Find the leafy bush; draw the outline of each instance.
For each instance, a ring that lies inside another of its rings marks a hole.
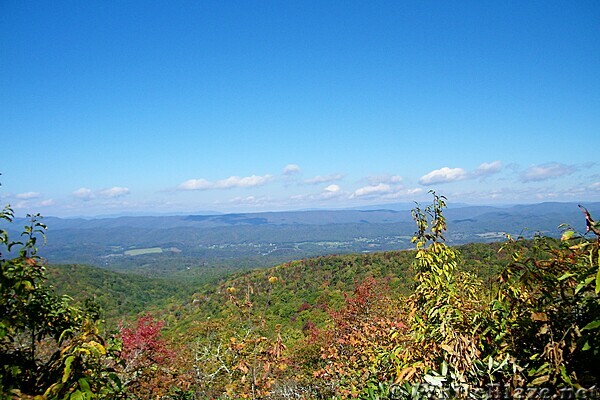
[[[415,292],[408,297],[410,328],[403,343],[392,351],[391,360],[404,366],[394,381],[378,388],[388,390],[394,384],[406,384],[394,394],[403,398],[418,397],[424,390],[431,396],[449,398],[465,398],[484,389],[494,388],[510,395],[531,389],[559,395],[560,391],[594,387],[598,382],[597,367],[600,363],[600,275],[599,262],[600,224],[595,222],[583,207],[588,228],[585,236],[567,228],[560,242],[539,236],[533,242],[509,239],[502,250],[510,253],[511,261],[498,276],[498,283],[487,290],[483,280],[457,269],[458,254],[443,243],[446,226],[442,211],[445,206],[445,198],[434,194],[433,204],[422,210],[418,207],[412,212],[419,229],[413,240],[416,244],[415,266],[417,271]],[[377,387],[372,385],[365,394],[375,395]],[[591,240],[586,235],[590,233],[594,236]]]
[[[0,307],[2,311],[0,318],[0,390],[4,398],[28,398],[38,394],[47,399],[81,399],[111,393],[110,397],[115,397],[118,390],[118,379],[108,366],[111,350],[98,334],[95,324],[98,314],[93,304],[87,303],[88,309],[77,308],[71,305],[69,296],[57,297],[45,282],[45,268],[37,254],[37,241],[44,238],[45,226],[38,215],[29,215],[30,222],[24,229],[20,240],[11,240],[6,229],[0,229]],[[10,206],[5,206],[0,213],[0,222],[12,223],[14,215]]]

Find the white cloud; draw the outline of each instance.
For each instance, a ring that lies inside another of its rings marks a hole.
[[[343,193],[341,190],[340,186],[339,186],[335,184],[331,184],[323,189],[323,191],[320,196],[320,198],[325,199],[329,199],[343,195]]]
[[[312,178],[308,179],[305,180],[304,183],[309,184],[320,184],[333,182],[341,180],[344,176],[341,174],[330,174],[332,175],[320,176],[316,176]]]
[[[451,182],[464,180],[469,177],[468,173],[462,168],[452,168],[445,167],[432,171],[425,175],[420,178],[419,183],[423,185],[429,185],[446,183]]]
[[[391,187],[388,184],[380,183],[377,185],[372,185],[363,187],[358,189],[354,192],[352,196],[355,197],[373,196],[374,195],[389,193],[391,191]]]
[[[232,176],[226,179],[217,181],[215,184],[215,188],[221,189],[225,189],[237,187],[252,187],[261,186],[265,184],[271,180],[273,176],[269,175],[260,176],[252,175],[253,176],[243,177]]]
[[[414,188],[410,189],[403,189],[390,191],[390,193],[383,194],[380,198],[387,200],[392,200],[405,199],[414,200],[414,196],[420,194],[424,191],[422,188]]]
[[[301,170],[301,168],[296,164],[289,164],[285,166],[283,172],[284,175],[292,175],[300,172]]]
[[[376,185],[380,183],[384,183],[392,185],[396,185],[402,183],[403,179],[401,176],[397,175],[379,175],[375,176],[370,176],[365,179],[372,185]]]
[[[333,184],[331,185],[330,185],[325,188],[324,189],[325,192],[334,193],[339,192],[340,190],[340,186]]]
[[[273,177],[270,175],[259,176],[253,175],[252,176],[244,177],[232,176],[225,179],[212,182],[205,179],[191,179],[184,182],[178,186],[179,189],[184,190],[200,190],[219,189],[242,188],[261,186],[271,181]]]
[[[449,193],[448,198],[458,202],[481,203],[526,203],[549,200],[558,201],[598,201],[600,194],[600,181],[596,188],[598,189],[594,190],[593,184],[586,186],[558,187],[554,185],[544,185],[538,186],[528,185],[512,185],[505,187],[497,187],[491,190],[487,190],[484,188],[470,188],[475,190],[459,192]]]
[[[426,185],[440,184],[478,178],[483,179],[489,176],[499,173],[503,167],[502,162],[497,160],[492,162],[486,162],[482,163],[474,170],[469,172],[462,168],[454,168],[444,167],[430,172],[419,179],[419,184]]]
[[[406,195],[412,195],[419,194],[423,192],[423,189],[419,188],[414,188],[412,189],[406,189],[405,192]]]
[[[88,201],[97,198],[107,198],[111,199],[118,198],[128,195],[130,192],[129,188],[115,186],[110,188],[94,191],[88,188],[83,187],[76,190],[72,193],[75,197],[79,199],[84,201]]]
[[[16,198],[24,200],[33,199],[35,199],[41,197],[41,194],[38,192],[24,192],[26,193],[21,193],[16,195]]]
[[[114,186],[114,187],[102,190],[98,192],[98,195],[102,197],[111,198],[116,198],[124,196],[129,194],[130,190],[127,188]]]
[[[94,194],[91,189],[83,187],[74,191],[72,194],[76,197],[82,200],[86,201],[91,200],[94,196]]]
[[[42,206],[50,206],[55,205],[55,201],[52,199],[47,199],[40,202],[41,207]]]
[[[191,179],[184,182],[178,186],[179,189],[184,190],[207,190],[213,188],[213,184],[210,182],[204,179]]]
[[[269,206],[274,204],[274,200],[269,197],[261,196],[262,197],[251,196],[237,197],[230,199],[227,203],[237,206],[244,207],[252,207],[252,208]]]
[[[495,174],[501,171],[502,169],[502,163],[499,161],[494,161],[490,163],[483,162],[474,172],[473,175],[477,177],[483,177]]]
[[[550,179],[558,178],[562,176],[570,175],[576,171],[576,167],[558,163],[546,163],[548,164],[537,165],[531,166],[521,174],[521,178],[523,182],[527,182],[542,181]]]

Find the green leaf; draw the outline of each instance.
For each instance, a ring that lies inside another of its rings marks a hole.
[[[566,369],[564,365],[563,365],[560,367],[561,375],[562,376],[564,381],[570,385],[572,385],[572,382],[570,378],[567,373]]]
[[[80,378],[78,381],[80,387],[85,393],[92,394],[92,392],[89,384],[86,378]]]
[[[582,331],[587,330],[594,330],[599,328],[600,326],[600,319],[596,320],[595,320],[589,323],[584,327],[580,330]]]
[[[562,281],[568,278],[577,275],[574,273],[567,273],[563,274],[560,278],[559,276],[558,281]]]
[[[571,230],[569,230],[564,232],[561,238],[561,241],[566,241],[570,239],[574,236],[575,232]]]
[[[582,349],[582,351],[587,351],[591,349],[591,347],[589,343],[589,341],[586,341]]]
[[[495,372],[494,373],[502,370],[508,363],[509,362],[510,356],[507,356],[497,367],[493,372]]]
[[[575,294],[576,294],[588,285],[594,280],[594,277],[589,277],[583,282],[579,283],[575,290]]]
[[[74,359],[74,356],[70,355],[72,356],[67,357],[65,361],[65,366],[63,374],[62,381],[64,383],[68,380],[71,374],[71,365]]]
[[[20,367],[18,366],[12,366],[10,369],[10,374],[14,377],[18,376],[22,371]]]
[[[69,399],[76,400],[84,400],[84,397],[81,391],[77,390],[69,396]]]

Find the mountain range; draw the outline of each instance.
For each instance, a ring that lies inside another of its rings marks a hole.
[[[199,215],[151,216],[126,216],[110,218],[66,218],[47,217],[42,220],[48,227],[46,245],[40,247],[40,254],[51,263],[82,263],[113,269],[154,275],[204,273],[207,267],[232,269],[270,266],[290,260],[322,255],[406,249],[412,247],[410,240],[416,230],[408,204],[401,203],[365,209],[325,210]],[[452,205],[444,211],[448,224],[447,243],[454,245],[475,242],[502,241],[507,235],[531,237],[537,233],[556,237],[562,233],[558,225],[567,224],[581,232],[585,232],[585,219],[577,203],[547,203],[506,206],[486,206]],[[593,215],[600,215],[600,202],[583,204]],[[27,223],[22,218],[13,227]]]

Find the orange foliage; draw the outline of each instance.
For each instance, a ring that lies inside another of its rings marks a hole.
[[[346,296],[345,306],[339,311],[331,312],[332,324],[329,328],[313,332],[312,343],[320,343],[321,357],[326,363],[323,367],[314,372],[314,377],[330,382],[338,383],[337,392],[344,397],[356,397],[369,381],[393,381],[397,372],[394,366],[382,358],[399,345],[407,326],[400,318],[401,314],[391,307],[397,303],[390,300],[388,286],[369,277],[356,287],[353,296]]]

